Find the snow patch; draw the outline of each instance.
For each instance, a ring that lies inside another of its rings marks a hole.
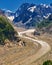
[[[46,4],[42,5],[45,7],[46,7]]]
[[[48,6],[47,4],[46,8],[50,7]]]
[[[13,21],[14,17],[15,16],[11,16],[7,17],[9,20]]]
[[[29,23],[32,19],[31,17],[27,22],[23,23],[25,24]]]
[[[32,12],[34,12],[34,9],[37,7],[35,6],[31,7],[27,9],[30,10]]]
[[[11,12],[13,11],[7,10],[5,11],[7,12]]]
[[[46,20],[51,14],[50,12],[49,14],[46,15],[48,16],[43,16]]]

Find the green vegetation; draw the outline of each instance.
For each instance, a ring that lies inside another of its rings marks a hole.
[[[51,23],[52,25],[52,21],[46,20],[41,21],[43,22],[38,23],[37,27],[40,29],[42,29],[44,26],[46,28],[50,26]]]
[[[51,27],[52,29],[52,15],[51,15],[47,18],[49,19],[46,19],[37,24],[37,27],[40,29],[44,29],[42,28],[46,29]]]
[[[48,19],[47,19],[45,20],[44,20],[41,22],[37,24],[37,30],[44,32],[42,33],[47,33],[52,34],[52,20]]]
[[[4,44],[4,42],[6,39],[13,40],[14,36],[15,36],[15,32],[11,24],[10,24],[8,19],[4,16],[0,16],[0,44]]]
[[[52,65],[52,61],[48,60],[44,62],[43,65]]]

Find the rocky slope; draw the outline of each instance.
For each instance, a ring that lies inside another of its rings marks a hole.
[[[14,12],[10,11],[11,10],[0,9],[0,15],[5,15],[9,20],[13,21],[15,15]]]
[[[46,19],[37,24],[37,28],[42,31],[45,32],[52,34],[52,15],[51,15],[47,18],[49,19]]]
[[[17,26],[25,27],[26,28],[30,28],[35,27],[37,23],[42,21],[43,20],[48,18],[52,13],[52,5],[50,4],[51,5],[42,4],[38,5],[26,3],[25,3],[21,5],[15,13],[15,17],[13,21],[15,21],[13,23]]]

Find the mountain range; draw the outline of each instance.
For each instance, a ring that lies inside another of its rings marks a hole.
[[[23,3],[15,12],[11,12],[10,10],[1,10],[0,11],[2,11],[2,15],[4,12],[4,16],[5,14],[13,23],[15,25],[19,27],[32,28],[36,27],[36,24],[44,20],[44,19],[48,19],[51,14],[52,16],[52,2],[50,5],[44,4],[39,4],[39,5],[27,3]]]
[[[41,22],[43,20],[48,18],[52,13],[52,4],[48,5],[44,4],[37,5],[33,4],[25,3],[24,4],[23,3],[15,13],[16,17],[15,15],[13,22],[16,26],[26,27],[24,28],[30,28],[35,27],[37,23]]]
[[[38,31],[42,31],[44,33],[48,33],[52,34],[52,15],[51,15],[47,18],[49,19],[44,19],[44,20],[37,24],[37,27]]]

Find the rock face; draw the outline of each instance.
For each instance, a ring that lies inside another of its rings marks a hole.
[[[50,4],[51,5],[42,4],[38,5],[26,3],[25,3],[21,5],[15,13],[15,16],[13,21],[15,21],[13,23],[17,26],[19,26],[29,28],[35,27],[37,23],[43,20],[48,18],[52,13],[52,5]]]
[[[43,20],[43,21],[38,24],[37,25],[37,29],[38,27],[39,31],[43,31],[44,33],[48,33],[52,34],[52,16],[51,14],[48,18],[48,19]]]
[[[0,14],[2,14],[6,16],[6,17],[12,21],[13,21],[14,25],[18,26],[19,27],[32,28],[36,27],[36,24],[42,21],[43,20],[48,18],[52,13],[52,2],[50,5],[44,4],[37,5],[28,3],[24,3],[14,12],[13,12],[9,10],[0,9]]]

